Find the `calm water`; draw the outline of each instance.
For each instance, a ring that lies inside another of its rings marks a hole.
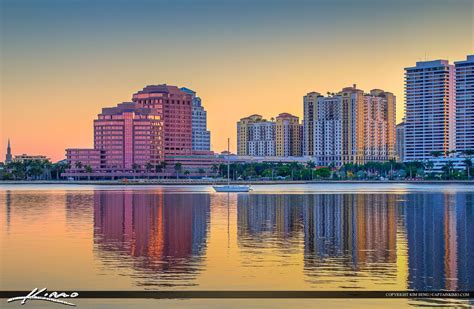
[[[66,185],[0,186],[1,290],[27,290],[36,287],[46,287],[50,290],[155,290],[159,289],[182,290],[445,290],[474,290],[474,187],[465,185],[419,185],[330,184],[324,185],[256,186],[254,193],[215,193],[207,186],[160,187],[82,186]],[[130,306],[152,307],[159,303],[172,307],[193,306],[205,308],[211,306],[279,306],[284,308],[319,304],[329,307],[344,304],[344,300],[240,300],[181,300],[169,301],[147,300],[76,300],[80,307],[116,307],[125,303]],[[469,301],[438,300],[433,301],[396,300],[388,304],[386,300],[350,300],[353,306],[367,307],[440,306],[452,304],[469,306]],[[5,306],[13,308],[19,305],[15,303]]]

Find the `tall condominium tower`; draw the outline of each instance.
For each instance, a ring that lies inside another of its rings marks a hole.
[[[405,67],[405,161],[427,160],[431,158],[431,152],[442,152],[445,156],[447,152],[454,149],[455,118],[454,83],[454,66],[449,64],[447,60],[434,60],[436,61],[417,62],[415,67]]]
[[[248,139],[247,154],[251,156],[275,156],[275,122],[263,120],[263,121],[253,123],[249,125],[248,135]]]
[[[455,80],[456,84],[455,88],[456,108],[456,117],[455,149],[458,151],[474,150],[474,55],[469,55],[465,61],[461,61],[455,62]]]
[[[395,147],[396,141],[396,108],[395,97],[392,93],[377,89],[372,89],[369,94],[364,94],[363,116],[364,114],[364,128],[363,133],[364,137],[363,152],[363,161],[384,161],[396,158],[396,151]]]
[[[188,88],[182,87],[181,90],[186,93],[190,94],[192,97],[192,151],[210,151],[210,131],[207,130],[207,113],[202,105],[201,98],[196,96],[196,92]]]
[[[312,105],[312,111],[304,114],[312,116],[312,122],[309,118],[304,121],[305,130],[309,136],[305,136],[305,142],[308,146],[312,139],[313,149],[307,149],[307,153],[311,153],[318,165],[328,165],[332,164],[339,166],[348,163],[364,163],[370,161],[384,161],[395,158],[395,96],[391,93],[376,89],[372,90],[369,94],[365,94],[355,86],[347,87],[340,92],[326,97],[319,95]],[[306,99],[303,104],[307,105]],[[313,129],[309,128],[312,123]]]
[[[297,116],[292,115],[288,113],[280,113],[276,118],[276,156],[280,156],[284,157],[291,156],[302,156],[302,147],[301,143],[302,139],[302,127]]]
[[[303,121],[303,156],[314,156],[314,123],[317,117],[314,113],[318,98],[322,95],[316,92],[315,92],[311,92],[302,98],[304,102],[303,108],[304,112]]]
[[[263,119],[261,115],[256,115],[256,114],[241,119],[237,123],[237,145],[238,155],[251,156],[275,156],[275,122]]]
[[[188,155],[192,154],[192,95],[184,92],[175,86],[164,85],[153,85],[147,86],[133,95],[132,100],[140,106],[154,109],[162,118],[164,126],[163,130],[164,132],[163,142],[164,148],[164,155]]]
[[[248,155],[249,128],[251,124],[258,122],[263,121],[263,119],[261,115],[255,114],[244,118],[241,118],[237,123],[237,154],[243,156]]]

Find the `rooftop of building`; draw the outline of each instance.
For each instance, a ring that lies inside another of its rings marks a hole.
[[[155,109],[144,107],[140,107],[142,106],[137,103],[133,102],[123,102],[118,104],[118,105],[114,107],[110,107],[102,108],[101,116],[102,115],[115,115],[124,113],[129,112],[133,112],[137,114],[148,115],[159,115],[159,114]]]
[[[181,87],[180,90],[186,93],[194,95],[196,94],[196,92],[190,89],[185,87]]]
[[[281,113],[276,117],[279,118],[300,118],[296,116],[289,113],[283,112],[285,113]]]
[[[470,63],[474,63],[474,55],[467,55],[467,56],[466,60],[464,60],[453,62],[456,64],[454,65],[465,64]]]
[[[181,90],[176,86],[164,84],[161,84],[157,85],[148,85],[141,90],[132,95],[134,96],[140,94],[151,94],[155,93],[170,94],[181,94],[179,95],[185,94],[185,92]]]
[[[411,70],[423,68],[427,68],[442,67],[449,66],[449,62],[448,60],[444,60],[438,59],[439,60],[424,61],[420,61],[416,62],[416,66],[412,67],[406,67],[405,70]]]

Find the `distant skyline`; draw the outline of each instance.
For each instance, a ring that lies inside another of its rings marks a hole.
[[[4,161],[8,138],[11,138],[12,154],[44,154],[56,161],[62,159],[67,147],[91,147],[93,143],[92,122],[102,108],[131,100],[131,94],[147,85],[164,83],[192,89],[198,93],[207,112],[209,129],[212,133],[211,148],[218,152],[226,149],[227,137],[231,137],[231,151],[236,149],[236,121],[251,114],[260,114],[268,119],[286,111],[303,118],[303,96],[312,91],[323,93],[334,92],[353,84],[367,92],[375,88],[393,92],[397,97],[397,123],[403,116],[403,90],[404,68],[414,66],[417,61],[445,59],[451,63],[466,59],[466,55],[473,54],[473,0],[447,1],[438,0],[338,1],[282,1],[278,0],[206,1],[177,0],[173,1],[117,1],[3,0],[1,4],[1,54],[0,159]]]

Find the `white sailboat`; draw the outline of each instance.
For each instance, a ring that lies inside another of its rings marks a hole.
[[[213,187],[216,192],[248,192],[252,190],[251,186],[249,185],[230,185],[230,166],[229,159],[227,159],[227,185],[214,185]],[[230,140],[228,137],[228,153],[230,153],[229,149],[230,147]]]

